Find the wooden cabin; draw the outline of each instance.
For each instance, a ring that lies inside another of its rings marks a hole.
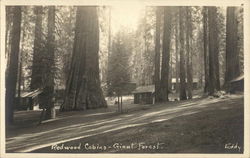
[[[34,108],[34,106],[38,106],[39,105],[38,100],[39,95],[42,93],[42,90],[38,89],[37,90],[26,92],[22,92],[20,98],[21,96],[20,100],[20,104],[18,105],[16,105],[16,109],[19,110],[33,110]],[[18,98],[16,95],[16,103],[18,99]]]
[[[244,75],[242,75],[230,81],[230,84],[229,87],[230,85],[229,89],[230,93],[241,92],[245,91],[244,90]]]
[[[153,85],[149,85],[147,86],[142,86],[138,87],[132,92],[134,95],[134,104],[153,104],[154,102],[154,98],[155,86]]]

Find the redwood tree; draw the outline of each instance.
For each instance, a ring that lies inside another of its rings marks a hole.
[[[171,7],[164,7],[164,18],[163,35],[163,44],[162,57],[161,74],[161,91],[160,100],[164,102],[164,101],[168,101],[168,90],[169,84],[168,86],[169,70],[170,52],[171,31],[171,21],[172,17],[171,12]]]
[[[203,13],[202,11],[203,15],[203,42],[204,46],[203,44],[204,54],[204,70],[205,78],[204,76],[205,81],[204,92],[208,92],[209,82],[209,69],[208,62],[209,64],[208,55],[208,41],[209,43],[208,36],[208,11],[207,7],[203,7]]]
[[[208,19],[209,37],[209,95],[213,95],[215,91],[220,90],[219,73],[219,68],[218,57],[219,53],[218,46],[218,36],[217,21],[217,17],[216,19],[217,13],[217,8],[215,7],[208,7]]]
[[[100,85],[99,70],[99,58],[98,54],[99,48],[99,26],[98,22],[97,7],[77,7],[75,35],[73,52],[70,71],[67,82],[64,102],[61,107],[61,111],[76,110],[83,110],[92,108],[107,107]]]
[[[20,5],[13,8],[13,20],[12,31],[13,31],[11,39],[11,49],[9,61],[9,66],[7,75],[6,80],[6,125],[8,125],[8,123],[13,123],[14,107],[15,103],[16,87],[17,83],[18,67],[19,53],[20,47],[19,49],[20,42],[21,22],[21,14],[22,14]]]
[[[239,76],[240,74],[239,54],[238,45],[239,42],[238,37],[238,25],[237,20],[236,7],[227,7],[227,11],[226,28],[226,64],[225,81],[225,85],[227,88],[228,83],[233,79]]]
[[[156,7],[156,27],[155,44],[155,70],[154,75],[155,91],[155,102],[159,102],[160,100],[160,31],[161,17],[161,13],[160,9],[161,9],[160,7]]]
[[[179,28],[180,45],[180,67],[179,65],[180,69],[180,91],[179,96],[180,94],[180,100],[185,100],[187,99],[186,92],[186,71],[185,66],[184,49],[184,29],[183,24],[184,26],[183,18],[184,14],[183,13],[183,7],[179,7],[179,26],[180,30]]]
[[[35,23],[35,32],[34,39],[33,54],[32,71],[31,80],[30,89],[33,90],[40,88],[42,88],[42,77],[43,71],[42,69],[43,67],[41,63],[42,61],[42,50],[43,46],[42,37],[43,36],[42,29],[42,17],[43,7],[41,6],[37,6],[34,8],[35,18],[36,18]]]

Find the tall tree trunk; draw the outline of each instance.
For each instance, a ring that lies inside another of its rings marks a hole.
[[[56,118],[55,117],[54,96],[54,86],[55,62],[55,8],[54,6],[50,6],[48,10],[48,29],[47,48],[48,52],[47,53],[47,57],[49,60],[47,64],[46,78],[46,83],[42,84],[45,85],[44,92],[44,96],[45,94],[47,102],[46,111],[46,115],[45,113],[46,119]]]
[[[184,35],[183,28],[184,30],[183,24],[184,26],[183,18],[184,14],[183,13],[183,7],[179,7],[179,24],[180,30],[179,28],[180,45],[180,90],[179,97],[180,95],[180,100],[185,100],[187,99],[186,92],[186,73],[185,66],[184,49]]]
[[[190,44],[192,39],[191,35],[192,35],[191,21],[191,17],[190,8],[188,7],[186,7],[186,41],[187,61],[186,63],[187,67],[187,91],[188,99],[192,99],[192,86],[193,82],[192,75],[192,57],[191,53],[190,49],[191,51],[191,46]]]
[[[216,76],[220,74],[216,71],[219,69],[218,58],[218,40],[217,25],[216,14],[217,10],[216,7],[209,7],[208,10],[208,19],[209,37],[209,95],[213,95],[216,90],[219,90],[219,76]]]
[[[176,78],[176,83],[175,90],[176,88],[176,93],[179,92],[179,39],[178,32],[179,34],[178,28],[179,24],[178,26],[178,16],[179,12],[177,10],[176,14],[175,19],[176,17],[175,30],[175,49],[176,53],[175,51],[176,58],[175,56],[176,60],[175,62],[176,62],[175,70],[176,68],[176,76],[175,74]]]
[[[160,101],[160,33],[161,17],[161,12],[160,7],[157,7],[156,10],[156,28],[155,45],[155,73],[154,78],[155,76],[154,80],[155,84],[155,101],[156,103]]]
[[[204,91],[205,93],[208,92],[209,84],[209,69],[208,62],[209,64],[208,55],[208,41],[209,43],[208,38],[208,18],[207,13],[208,15],[208,9],[207,7],[203,7],[203,37],[204,47],[203,45],[204,49],[204,70],[205,78],[204,76],[205,80]]]
[[[164,19],[163,36],[163,48],[162,55],[161,80],[161,96],[160,100],[164,102],[167,101],[168,101],[168,87],[169,69],[170,51],[171,32],[171,21],[172,17],[171,12],[171,7],[164,7]]]
[[[18,79],[18,98],[17,105],[20,106],[21,98],[21,92],[22,78],[23,74],[22,76],[22,64],[23,60],[22,62],[23,56],[22,57],[24,44],[25,34],[25,29],[23,29],[22,32],[22,40],[21,49],[19,55],[19,64]]]
[[[34,43],[33,54],[32,71],[31,80],[30,89],[33,90],[40,88],[42,88],[42,78],[43,72],[41,63],[42,59],[42,52],[41,50],[43,46],[42,45],[42,14],[43,10],[42,6],[37,6],[34,8],[35,16],[36,14],[35,27],[35,32]]]
[[[225,81],[224,86],[227,90],[229,82],[233,79],[239,76],[240,74],[239,54],[238,45],[238,25],[237,20],[236,7],[227,7],[227,11],[226,28],[226,64]]]
[[[76,19],[76,23],[74,45],[70,74],[67,82],[66,93],[64,104],[61,106],[61,110],[65,111],[72,110],[82,110],[94,108],[105,107],[107,106],[100,86],[99,69],[99,58],[98,54],[99,48],[99,28],[97,12],[96,7],[77,7]]]
[[[11,49],[9,63],[10,63],[6,83],[6,124],[8,127],[8,124],[13,123],[14,118],[13,120],[15,101],[16,89],[18,70],[18,61],[19,53],[20,47],[19,49],[20,42],[21,22],[21,7],[19,6],[17,6],[13,8],[14,15],[13,18],[13,24],[12,28],[13,32],[11,42]]]

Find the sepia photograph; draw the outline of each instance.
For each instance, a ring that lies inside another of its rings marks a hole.
[[[110,1],[99,3],[41,3],[20,3],[16,4],[7,2],[1,3],[1,156],[6,157],[19,157],[26,153],[30,157],[58,155],[67,157],[77,154],[78,158],[106,154],[110,156],[132,154],[148,156],[168,157],[169,155],[198,154],[205,156],[229,156],[249,158],[249,117],[249,108],[245,106],[249,103],[249,95],[244,78],[248,79],[246,59],[249,55],[249,49],[246,45],[249,32],[245,35],[246,27],[246,14],[249,15],[249,4],[247,0],[237,3],[212,3],[201,5],[203,3],[179,3],[173,4],[166,1],[157,2],[145,1]]]

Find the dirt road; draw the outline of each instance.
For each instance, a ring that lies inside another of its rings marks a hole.
[[[122,114],[118,114],[114,111],[115,108],[93,110],[89,112],[70,112],[59,115],[57,119],[50,122],[46,122],[39,126],[33,125],[35,124],[25,127],[13,127],[7,134],[6,146],[7,152],[30,152],[57,144],[83,139],[108,133],[133,127],[139,128],[152,123],[157,123],[170,121],[175,118],[181,117],[184,118],[187,116],[199,113],[206,113],[206,111],[215,110],[226,110],[235,108],[243,105],[243,96],[235,95],[224,99],[218,98],[209,99],[209,98],[180,102],[173,102],[165,104],[155,105],[134,105],[129,108]],[[20,114],[15,117],[21,119],[24,114]]]

